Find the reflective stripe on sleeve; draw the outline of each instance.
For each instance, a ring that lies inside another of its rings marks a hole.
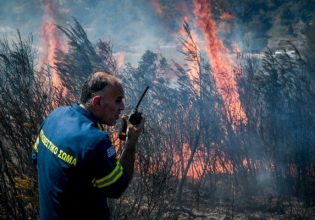
[[[33,148],[34,149],[37,154],[38,152],[39,138],[40,137],[37,137],[34,145]]]
[[[106,187],[112,185],[114,183],[122,176],[123,172],[123,168],[118,160],[116,163],[116,166],[110,174],[97,180],[93,179],[92,182],[95,187],[100,188]]]
[[[103,126],[99,123],[96,124],[98,129],[104,131],[104,130]]]

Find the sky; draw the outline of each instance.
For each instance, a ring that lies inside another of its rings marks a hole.
[[[136,63],[146,50],[161,53],[167,58],[174,59],[178,56],[180,30],[184,20],[187,20],[200,42],[207,40],[196,20],[197,15],[196,2],[203,3],[211,8],[211,16],[216,24],[215,34],[220,38],[228,50],[232,51],[232,45],[235,44],[242,50],[260,53],[268,47],[275,48],[283,46],[288,39],[302,48],[304,40],[303,31],[310,26],[315,10],[315,0],[228,0],[123,0],[0,0],[1,4],[0,11],[0,37],[5,37],[9,39],[16,37],[16,30],[19,29],[23,37],[33,34],[34,45],[40,52],[42,46],[40,42],[43,38],[43,21],[49,16],[53,17],[53,22],[59,25],[66,26],[70,23],[73,16],[77,19],[86,31],[89,38],[93,43],[99,39],[108,40],[112,43],[115,54],[125,53],[125,62]]]

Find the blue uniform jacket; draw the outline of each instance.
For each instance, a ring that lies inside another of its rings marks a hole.
[[[55,110],[47,117],[43,123],[38,137],[34,146],[35,157],[37,161],[39,188],[39,197],[40,219],[46,220],[53,219],[109,219],[109,212],[106,199],[107,197],[116,198],[121,195],[128,185],[123,169],[120,163],[116,158],[116,154],[115,149],[108,134],[102,131],[97,121],[90,112],[76,104],[70,107],[61,107]]]

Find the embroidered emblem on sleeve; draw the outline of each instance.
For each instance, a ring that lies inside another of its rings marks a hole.
[[[109,158],[117,154],[116,153],[114,146],[113,145],[107,149],[107,157]]]

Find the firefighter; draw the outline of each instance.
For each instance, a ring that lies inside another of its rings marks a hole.
[[[34,146],[34,152],[33,156],[37,164],[39,187],[39,203],[40,219],[46,220],[51,219],[110,219],[107,198],[116,198],[120,197],[132,179],[137,141],[143,129],[144,117],[138,125],[128,124],[127,137],[125,144],[125,149],[119,161],[116,157],[116,152],[109,135],[102,130],[102,125],[114,126],[124,107],[124,93],[120,80],[110,74],[105,72],[97,72],[90,75],[84,84],[81,93],[80,104],[58,108],[48,115],[42,124],[38,137]]]

